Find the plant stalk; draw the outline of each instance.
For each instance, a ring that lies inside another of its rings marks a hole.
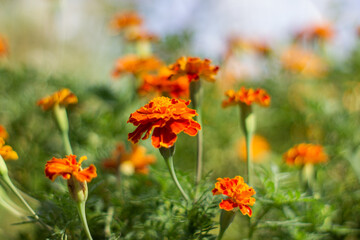
[[[92,240],[92,238],[87,222],[85,210],[85,201],[79,201],[77,202],[76,203],[77,209],[82,223],[87,237],[90,240]]]

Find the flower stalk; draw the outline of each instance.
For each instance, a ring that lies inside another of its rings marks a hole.
[[[240,104],[241,117],[240,118],[240,123],[244,133],[246,142],[246,149],[247,175],[247,181],[249,185],[252,185],[251,181],[252,165],[252,156],[251,146],[252,138],[256,128],[256,120],[255,115],[252,110],[252,105]]]
[[[173,147],[167,148],[161,147],[159,150],[164,159],[167,166],[170,174],[175,184],[183,197],[187,202],[189,201],[189,197],[188,196],[183,189],[178,180],[174,169],[173,159],[173,155],[175,151],[175,146],[171,146]]]
[[[56,121],[60,130],[66,154],[71,155],[69,154],[73,154],[72,149],[69,138],[69,126],[68,119],[65,107],[59,106],[59,104],[55,104],[53,110]]]
[[[201,109],[202,103],[203,93],[200,80],[196,81],[192,81],[190,84],[190,96],[192,103],[193,107],[196,111],[198,114],[195,118],[196,121],[201,125],[202,125],[201,116]],[[196,196],[198,191],[198,186],[201,179],[202,173],[203,143],[203,132],[199,131],[197,135],[197,157],[196,174],[195,185],[196,191],[195,189]]]
[[[217,238],[217,240],[221,240],[225,232],[230,225],[232,223],[235,216],[235,211],[231,211],[221,210],[220,219],[220,229],[219,234]]]

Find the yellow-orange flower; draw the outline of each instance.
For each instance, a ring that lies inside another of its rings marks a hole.
[[[8,48],[5,40],[0,36],[0,57],[6,55],[8,51]]]
[[[215,76],[217,73],[220,67],[211,65],[211,61],[208,59],[201,60],[200,58],[196,57],[181,57],[173,64],[169,66],[170,70],[174,71],[174,75],[170,77],[173,78],[177,78],[183,76],[187,76],[189,81],[196,81],[200,79],[200,77],[201,77],[208,81],[213,82],[215,81]]]
[[[324,151],[322,146],[320,145],[301,143],[288,150],[283,156],[283,158],[287,164],[292,165],[298,165],[325,163],[328,159],[327,155]]]
[[[4,160],[17,160],[18,158],[18,154],[13,150],[11,146],[7,145],[4,145],[5,143],[4,139],[0,137],[0,154]]]
[[[139,41],[157,41],[158,39],[158,37],[156,35],[149,32],[141,28],[136,28],[129,30],[125,35],[125,39],[128,41],[132,42]]]
[[[321,77],[326,73],[327,69],[326,65],[323,60],[312,52],[295,45],[293,45],[284,52],[281,57],[281,61],[284,68],[293,72],[303,74],[304,76],[315,77]]]
[[[330,23],[326,22],[321,23],[315,24],[304,29],[298,33],[296,34],[295,38],[298,39],[315,40],[317,39],[326,41],[332,39],[334,35],[334,31],[333,27]]]
[[[252,138],[251,147],[251,151],[252,161],[256,163],[260,163],[263,162],[266,157],[269,153],[270,149],[270,146],[267,140],[263,137],[259,135],[254,135]],[[241,159],[245,161],[246,161],[247,156],[246,145],[245,137],[244,137],[238,142],[237,146],[238,154],[240,158]]]
[[[154,92],[160,96],[166,94],[173,98],[188,98],[189,94],[189,80],[185,77],[180,77],[176,79],[170,80],[169,77],[172,73],[172,71],[169,71],[168,68],[164,67],[159,70],[157,75],[153,75],[149,74],[144,75],[142,79],[143,80],[142,84],[138,90],[140,94],[144,94]]]
[[[85,181],[90,182],[93,178],[97,177],[96,168],[92,163],[88,168],[82,169],[81,167],[81,163],[88,158],[85,156],[83,156],[79,159],[78,163],[76,159],[77,155],[70,155],[65,158],[59,159],[54,157],[46,163],[45,168],[45,174],[50,180],[54,181],[58,176],[62,176],[63,178],[69,180],[73,175],[78,181],[83,182]]]
[[[227,50],[225,56],[225,58],[229,58],[232,54],[233,55],[234,51],[240,50],[241,51],[250,51],[260,54],[258,55],[266,56],[270,54],[271,50],[270,46],[264,41],[245,39],[241,37],[237,36],[231,36],[228,40],[227,46]]]
[[[161,60],[154,56],[146,57],[141,57],[134,55],[127,55],[117,60],[115,67],[112,74],[113,77],[118,77],[123,73],[130,73],[136,75],[146,72],[154,71],[159,69],[163,64]]]
[[[8,133],[5,128],[1,125],[0,126],[0,138],[3,138],[5,141],[7,139],[9,135],[8,134]]]
[[[110,23],[110,27],[115,30],[122,30],[130,27],[137,26],[141,25],[143,21],[141,17],[135,12],[130,11],[128,12],[124,12],[117,15],[112,19]]]
[[[119,169],[126,174],[132,174],[133,172],[141,174],[148,174],[149,170],[148,165],[155,163],[156,159],[154,155],[146,155],[146,148],[137,144],[132,145],[132,148],[130,152],[126,151],[125,147],[123,143],[119,143],[116,147],[112,154],[111,158],[105,160],[103,163],[104,168],[117,170]]]
[[[253,206],[256,200],[252,197],[256,193],[254,189],[246,184],[241,176],[237,176],[233,179],[227,178],[218,178],[216,184],[215,182],[215,187],[212,191],[213,195],[224,195],[228,197],[227,199],[223,199],[219,205],[220,209],[223,209],[227,211],[234,211],[234,208],[239,208],[243,215],[248,215],[250,218],[252,215],[252,210],[249,206]]]
[[[194,137],[201,128],[200,124],[193,120],[192,118],[198,115],[196,111],[187,107],[190,103],[190,101],[172,99],[165,97],[157,97],[150,101],[148,104],[132,113],[128,121],[137,127],[135,131],[128,134],[128,139],[135,144],[142,138],[144,140],[148,138],[153,130],[152,139],[152,145],[156,148],[164,147],[169,148],[174,145],[177,139],[177,134],[183,132]]]
[[[72,93],[69,89],[65,88],[58,91],[53,94],[53,95],[40,99],[37,103],[37,105],[41,106],[44,111],[51,109],[56,105],[67,106],[70,104],[75,104],[79,101],[78,100],[75,94]]]
[[[222,107],[226,107],[239,104],[253,105],[251,104],[256,103],[262,106],[267,107],[270,105],[270,97],[265,90],[261,89],[257,89],[255,90],[251,88],[249,89],[242,87],[239,91],[235,92],[234,90],[229,90],[225,92],[225,95],[229,98],[222,102]]]

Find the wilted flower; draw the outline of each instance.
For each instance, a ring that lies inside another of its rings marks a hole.
[[[18,154],[13,150],[11,146],[7,145],[5,145],[5,143],[4,139],[0,137],[0,154],[4,160],[17,160],[18,158]]]
[[[250,143],[251,149],[252,162],[258,163],[263,162],[266,157],[269,153],[270,149],[270,146],[267,140],[263,137],[259,135],[254,135],[252,138],[251,145]],[[246,145],[246,141],[244,136],[238,143],[237,146],[238,154],[240,158],[241,159],[245,161],[246,161],[247,156]]]
[[[320,145],[302,143],[297,145],[296,145],[285,153],[283,156],[283,158],[287,164],[292,165],[298,165],[325,163],[328,159],[327,155],[324,151],[322,146]]]
[[[251,105],[254,103],[256,103],[260,105],[265,107],[269,106],[270,102],[270,97],[265,90],[261,89],[257,89],[255,90],[251,88],[249,89],[242,87],[239,91],[235,92],[234,90],[230,90],[226,91],[225,95],[229,98],[225,100],[224,100],[222,104],[223,107],[226,107],[241,104]]]
[[[8,134],[8,133],[5,128],[1,125],[0,126],[0,138],[3,138],[5,141],[7,139],[9,135]]]
[[[59,159],[54,157],[46,163],[45,168],[45,174],[50,180],[55,181],[56,177],[61,176],[65,179],[69,180],[72,176],[76,178],[80,183],[85,181],[89,182],[97,176],[96,167],[92,164],[88,167],[84,169],[81,168],[81,163],[88,158],[85,156],[83,156],[79,159],[78,163],[76,159],[76,155],[70,155],[65,158]]]
[[[332,25],[331,24],[327,22],[322,22],[324,23],[318,23],[308,27],[304,29],[296,34],[295,39],[315,40],[319,39],[317,40],[327,41],[333,38],[334,34],[334,30]]]
[[[127,55],[117,60],[114,71],[113,72],[113,77],[118,77],[123,73],[130,73],[136,75],[146,72],[154,71],[159,69],[163,64],[161,60],[154,56],[146,57],[141,57],[134,55]]]
[[[111,158],[105,160],[103,163],[104,168],[117,170],[120,168],[121,171],[126,174],[138,173],[143,174],[148,174],[149,170],[148,165],[155,163],[156,160],[155,156],[146,154],[146,148],[142,146],[138,145],[132,145],[132,148],[130,152],[126,151],[125,147],[123,143],[119,143],[116,147],[112,154]]]
[[[44,111],[46,111],[53,108],[55,104],[56,105],[61,105],[66,107],[67,105],[71,104],[75,104],[79,101],[78,100],[75,94],[72,93],[69,89],[65,88],[58,91],[53,94],[53,95],[40,99],[37,103],[37,105],[41,106]]]
[[[219,205],[220,209],[223,209],[227,211],[234,211],[234,208],[239,208],[243,215],[248,215],[250,218],[252,215],[252,210],[249,206],[253,206],[256,200],[252,197],[256,193],[254,189],[246,184],[241,176],[237,176],[233,179],[227,178],[218,178],[216,184],[215,182],[215,187],[212,191],[213,195],[224,195],[228,197],[227,199],[223,199]]]
[[[143,82],[138,90],[141,95],[147,93],[154,92],[161,96],[162,95],[167,94],[173,98],[179,98],[181,97],[188,98],[189,94],[189,80],[185,77],[178,77],[180,78],[169,80],[169,76],[173,73],[166,68],[161,68],[156,75],[147,74],[142,77]]]
[[[117,30],[122,30],[130,27],[137,26],[141,25],[143,21],[141,17],[135,12],[130,11],[128,12],[124,12],[117,15],[111,20],[110,25],[111,28]]]
[[[8,48],[5,40],[0,36],[0,57],[6,55],[8,51]]]
[[[196,57],[181,57],[173,64],[169,66],[170,70],[174,71],[174,75],[170,77],[173,78],[177,78],[183,76],[187,76],[189,81],[196,81],[200,79],[200,77],[201,77],[208,81],[213,82],[215,81],[215,76],[217,73],[220,67],[211,65],[211,61],[207,59],[201,60],[200,58]]]
[[[177,139],[177,134],[184,131],[187,134],[194,137],[201,128],[200,124],[193,120],[192,118],[197,115],[196,111],[187,107],[190,103],[190,101],[172,99],[165,97],[157,97],[150,101],[148,104],[132,113],[128,121],[137,127],[135,131],[128,134],[128,139],[135,144],[142,138],[144,140],[148,138],[153,130],[152,139],[152,145],[156,148],[164,147],[169,148],[173,146]]]
[[[284,68],[291,71],[296,73],[300,73],[306,76],[315,77],[320,77],[325,74],[327,69],[325,64],[322,59],[310,51],[303,49],[299,46],[293,45],[284,52],[281,57],[281,61]]]

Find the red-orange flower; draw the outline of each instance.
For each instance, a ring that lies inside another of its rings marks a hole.
[[[17,160],[18,158],[18,154],[13,150],[11,146],[7,145],[5,145],[5,143],[4,139],[0,137],[0,154],[4,160]]]
[[[141,17],[135,12],[130,11],[128,12],[124,12],[117,15],[111,20],[110,25],[111,28],[117,30],[122,30],[130,27],[137,26],[141,25],[143,21]]]
[[[219,205],[220,209],[223,209],[227,211],[231,211],[238,207],[244,216],[245,215],[252,216],[252,210],[249,206],[253,206],[256,200],[252,197],[256,193],[254,189],[246,184],[241,176],[237,176],[233,179],[227,178],[218,178],[216,184],[215,182],[215,187],[212,191],[213,195],[224,195],[228,197],[227,199],[223,199]]]
[[[322,146],[320,145],[301,143],[288,150],[283,156],[283,158],[287,164],[292,165],[298,165],[325,163],[328,159],[327,155],[324,151]]]
[[[119,170],[120,169],[123,173],[127,174],[131,174],[134,172],[142,174],[148,174],[149,170],[148,165],[155,163],[156,159],[154,155],[146,155],[146,148],[137,144],[132,146],[131,152],[126,151],[125,147],[123,143],[118,143],[113,153],[111,158],[105,160],[103,163],[104,168],[111,169]]]
[[[165,97],[157,97],[152,100],[146,105],[130,115],[130,117],[128,121],[137,127],[135,131],[127,135],[130,142],[137,143],[141,138],[144,140],[148,138],[153,130],[152,141],[152,145],[156,148],[164,147],[167,148],[173,146],[177,139],[177,134],[183,132],[194,137],[201,128],[200,124],[193,120],[193,117],[198,115],[196,111],[187,107],[190,103],[190,101],[178,100]]]
[[[85,181],[90,182],[93,178],[97,177],[96,168],[92,163],[88,168],[82,169],[81,167],[81,163],[88,158],[85,156],[83,156],[79,159],[78,163],[76,159],[76,155],[70,155],[65,158],[59,159],[54,157],[46,163],[45,168],[45,174],[50,180],[55,181],[56,177],[61,176],[65,179],[70,179],[73,175],[78,181],[83,182]]]
[[[169,66],[170,70],[174,71],[174,75],[170,78],[177,78],[183,76],[187,76],[190,82],[199,80],[200,78],[201,77],[208,81],[213,82],[215,81],[215,76],[217,73],[220,67],[211,65],[211,61],[208,59],[201,60],[200,58],[196,57],[181,57],[173,64]]]
[[[134,55],[127,55],[117,60],[114,71],[113,70],[112,76],[114,77],[118,77],[123,73],[130,73],[136,75],[146,72],[154,71],[160,68],[163,64],[161,60],[154,56],[146,57],[141,57]]]
[[[0,138],[3,138],[5,141],[7,139],[9,135],[8,134],[8,133],[5,128],[1,125],[0,126]]]
[[[234,105],[241,104],[251,105],[254,103],[256,103],[262,106],[267,107],[270,105],[270,97],[265,90],[261,89],[257,89],[255,90],[251,88],[249,89],[242,87],[239,91],[235,92],[234,90],[229,90],[224,94],[229,98],[225,100],[224,100],[222,104],[223,107],[226,107]]]
[[[144,94],[154,92],[161,96],[162,95],[167,94],[173,98],[179,98],[181,97],[188,98],[189,94],[189,80],[185,77],[178,77],[180,78],[170,80],[169,77],[172,73],[168,68],[160,68],[157,75],[153,75],[147,74],[142,77],[143,82],[138,90],[140,94]]]
[[[8,48],[5,40],[0,36],[0,57],[6,55],[8,51]]]
[[[71,104],[75,104],[79,101],[78,100],[75,94],[72,93],[69,89],[65,88],[58,91],[56,92],[52,95],[41,99],[37,102],[37,105],[41,106],[44,111],[45,109],[45,111],[53,108],[55,104],[56,105],[61,105],[66,107],[67,105]]]
[[[330,23],[326,22],[322,22],[324,23],[318,23],[308,27],[296,34],[295,38],[298,39],[315,40],[317,39],[326,41],[332,39],[334,35],[334,31],[333,27]]]

